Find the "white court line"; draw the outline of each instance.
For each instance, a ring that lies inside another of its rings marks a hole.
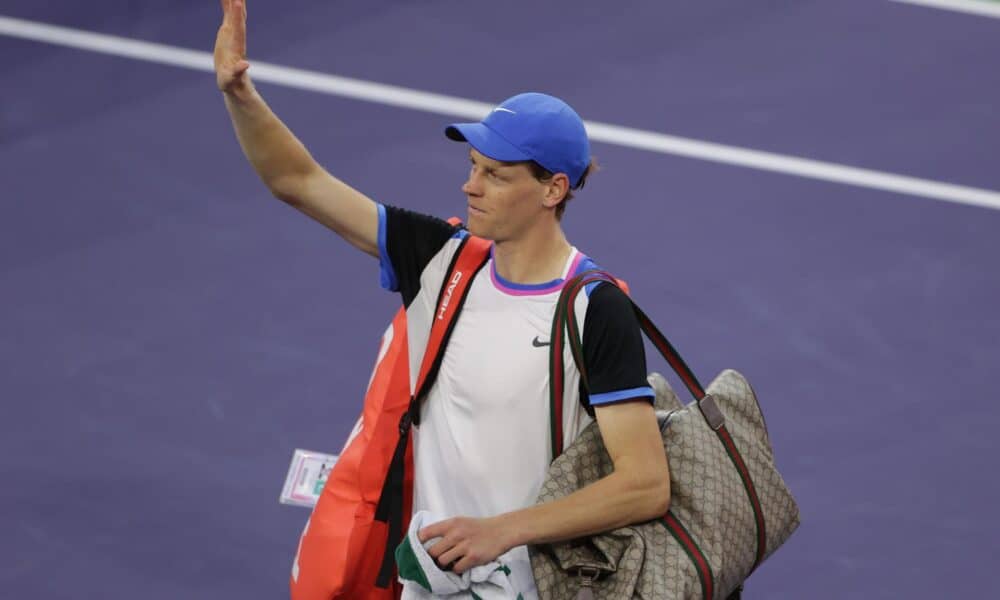
[[[703,141],[591,121],[585,124],[592,140],[621,146],[879,190],[1000,210],[1000,192],[820,161]],[[493,108],[492,104],[344,77],[253,61],[251,71],[255,80],[381,104],[435,113],[452,117],[479,120]],[[0,16],[0,34],[30,40],[209,72],[214,71],[211,53],[78,30]]]
[[[989,0],[891,0],[897,2],[930,7],[996,18],[1000,18],[1000,3]]]

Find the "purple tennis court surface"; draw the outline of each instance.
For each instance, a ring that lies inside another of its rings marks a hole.
[[[241,156],[211,74],[0,36],[0,394],[0,598],[282,598],[306,510],[278,505],[277,497],[293,448],[338,452],[356,416],[380,335],[398,300],[379,289],[376,263],[270,197]],[[996,373],[1000,362],[1000,211],[597,143],[594,150],[604,167],[567,211],[566,227],[572,242],[632,285],[633,293],[705,381],[726,366],[745,372],[761,396],[781,470],[802,507],[802,528],[748,583],[746,598],[986,598],[1000,553]],[[591,120],[1000,191],[999,20],[881,1],[661,2],[333,2],[251,0],[250,59],[492,102],[526,89],[555,92]],[[327,168],[378,200],[446,216],[464,214],[465,150],[442,136],[448,117],[260,83],[263,95]],[[109,0],[102,2],[3,0],[0,15],[208,51],[220,18],[217,1]]]

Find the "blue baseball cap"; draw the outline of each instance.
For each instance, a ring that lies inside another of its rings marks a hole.
[[[531,92],[516,95],[504,101],[494,109],[480,123],[460,123],[449,125],[444,132],[449,139],[467,142],[481,154],[498,161],[513,162],[533,160],[550,172],[567,174],[572,188],[577,187],[591,160],[589,142],[583,122],[577,113],[564,101],[549,95]]]

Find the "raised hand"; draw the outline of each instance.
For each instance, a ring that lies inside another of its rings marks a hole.
[[[218,31],[214,51],[214,65],[219,89],[224,92],[233,92],[244,86],[248,85],[248,79],[245,74],[250,65],[246,58],[246,9],[245,0],[221,0],[223,12],[223,21]]]

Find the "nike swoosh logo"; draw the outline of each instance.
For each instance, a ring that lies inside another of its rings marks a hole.
[[[551,341],[546,341],[544,342],[540,340],[538,336],[536,336],[532,341],[532,346],[537,347],[542,347],[549,346],[551,345]]]
[[[516,114],[516,112],[506,108],[501,107],[497,107],[492,111],[495,112],[499,111],[506,112],[512,114]]]

